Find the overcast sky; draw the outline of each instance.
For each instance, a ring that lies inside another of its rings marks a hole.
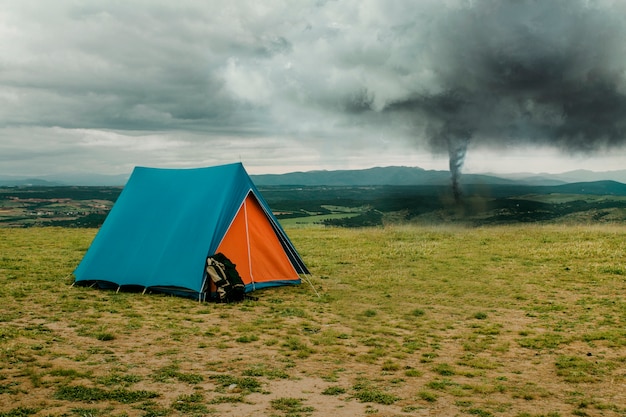
[[[449,157],[460,157],[464,172],[561,172],[574,169],[611,170],[626,168],[626,1],[540,0],[423,0],[395,1],[379,0],[296,1],[182,0],[0,0],[0,174],[31,175],[76,172],[111,174],[129,173],[135,165],[166,167],[200,167],[241,161],[252,174],[397,165],[416,166],[428,169],[449,169]]]

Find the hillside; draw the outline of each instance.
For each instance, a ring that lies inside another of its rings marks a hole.
[[[367,169],[359,170],[312,171],[281,174],[252,175],[251,177],[258,186],[279,186],[290,185],[313,186],[379,186],[386,185],[403,186],[426,185],[447,185],[451,183],[449,171],[427,170],[416,167],[376,167]],[[514,184],[518,181],[487,175],[468,174],[462,177],[465,183],[492,184]]]
[[[257,186],[281,186],[290,185],[313,186],[372,186],[387,185],[404,186],[427,185],[449,185],[451,180],[449,171],[435,170],[427,170],[417,167],[404,167],[390,166],[356,170],[309,171],[280,174],[251,175]],[[529,173],[507,174],[462,174],[461,183],[465,185],[489,184],[494,185],[554,186],[568,183],[601,181],[608,180],[626,183],[626,170],[619,171],[597,172],[579,170],[558,174],[533,174]]]

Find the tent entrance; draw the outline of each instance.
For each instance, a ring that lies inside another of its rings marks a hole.
[[[267,286],[282,285],[289,283],[299,282],[300,278],[285,251],[270,220],[252,192],[249,192],[215,253],[220,252],[227,256],[236,266],[238,272],[246,285],[248,291]]]

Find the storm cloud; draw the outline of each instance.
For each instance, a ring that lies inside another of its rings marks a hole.
[[[450,13],[435,24],[430,64],[438,82],[439,91],[414,91],[410,97],[398,99],[386,106],[387,112],[403,112],[415,118],[417,125],[426,126],[425,133],[431,147],[436,150],[446,149],[450,157],[450,168],[457,197],[459,173],[470,141],[501,149],[512,145],[529,144],[550,145],[568,152],[592,152],[623,146],[626,141],[626,101],[624,57],[626,34],[622,19],[611,9],[604,9],[588,1],[549,1],[518,0],[475,2]]]
[[[104,172],[129,171],[133,165],[194,166],[242,160],[256,166],[286,165],[295,167],[340,166],[352,160],[370,161],[374,165],[393,165],[395,155],[425,152],[449,156],[453,180],[457,183],[466,154],[486,149],[507,151],[513,147],[550,147],[568,154],[592,155],[625,147],[626,8],[623,2],[570,0],[396,1],[306,1],[229,2],[93,1],[82,3],[61,0],[50,5],[28,0],[7,2],[0,16],[0,99],[3,105],[0,123],[1,173],[62,165],[95,167]]]

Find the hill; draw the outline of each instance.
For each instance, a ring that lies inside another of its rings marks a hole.
[[[121,186],[125,184],[130,174],[110,175],[104,175],[89,173],[75,173],[73,174],[67,174],[47,175],[35,177],[28,176],[6,175],[0,175],[0,186],[9,187],[48,186]]]
[[[450,185],[450,175],[449,171],[427,170],[416,167],[375,167],[361,170],[344,170],[296,172],[284,174],[251,175],[254,182],[259,186],[279,186],[290,185],[313,186],[376,186],[389,185],[402,186],[425,185]],[[472,174],[463,176],[463,181],[467,183],[516,184],[516,180],[500,178],[496,176]]]
[[[63,184],[59,182],[52,181],[48,181],[43,179],[37,178],[22,178],[4,177],[0,179],[0,186],[7,187],[43,187],[62,186]]]
[[[499,176],[505,178],[523,182],[530,185],[557,185],[548,183],[551,181],[555,181],[559,183],[591,182],[595,181],[610,180],[626,183],[626,170],[621,170],[597,172],[586,170],[575,170],[557,174],[539,173],[541,174],[527,173],[499,174]]]
[[[466,195],[477,195],[502,198],[528,194],[567,194],[590,195],[626,196],[626,184],[616,181],[607,180],[603,181],[599,181],[567,183],[556,185],[527,185],[519,183],[514,183],[506,185],[500,184],[463,184],[462,187]]]
[[[449,185],[451,180],[449,170],[427,170],[417,167],[390,166],[356,170],[343,170],[295,172],[282,174],[251,175],[256,184],[262,186],[281,186],[290,185],[313,186],[368,186],[391,185],[403,186],[426,185]],[[553,186],[569,183],[602,181],[609,180],[626,183],[626,170],[618,171],[596,172],[580,170],[556,174],[545,173],[539,174],[524,173],[510,174],[463,174],[461,178],[462,184],[469,185],[483,184],[500,185]]]

